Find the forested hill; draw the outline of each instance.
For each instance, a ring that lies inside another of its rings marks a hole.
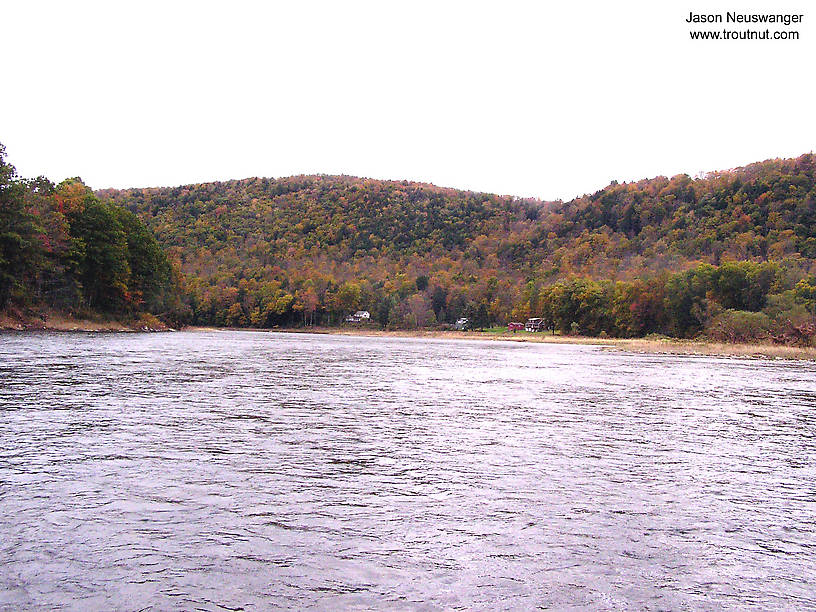
[[[147,218],[160,233],[163,243],[187,249],[193,244],[211,249],[222,249],[225,241],[240,241],[235,247],[254,256],[288,259],[321,254],[338,261],[345,261],[364,256],[402,258],[408,255],[464,249],[479,234],[496,235],[528,230],[542,207],[541,202],[440,188],[425,184],[319,175],[277,179],[257,178],[168,188],[101,190],[98,194],[123,204]]]
[[[539,288],[571,276],[627,281],[690,268],[699,263],[782,261],[800,277],[812,272],[816,251],[816,163],[810,153],[795,159],[771,160],[691,179],[687,174],[612,185],[569,202],[547,202],[441,188],[425,184],[334,176],[302,176],[279,179],[256,178],[176,187],[97,191],[99,196],[127,207],[145,220],[185,273],[191,318],[200,323],[243,325],[289,324],[299,319],[335,323],[346,311],[361,307],[380,311],[380,322],[394,325],[449,321],[481,305],[493,322],[528,312],[530,283]]]
[[[427,293],[429,280],[447,292],[453,306],[449,316],[461,314],[467,301],[501,300],[501,311],[509,312],[519,279],[535,273],[542,238],[535,222],[547,205],[537,201],[440,188],[424,184],[331,176],[300,176],[275,180],[260,178],[168,188],[99,191],[100,197],[113,199],[143,217],[185,272],[196,322],[239,324],[258,321],[261,325],[287,323],[287,312],[315,313],[321,323],[335,323],[348,309],[394,305],[395,300],[408,310],[407,300],[418,290]],[[238,299],[243,306],[224,314]],[[418,310],[418,298],[414,298],[413,310]],[[434,319],[439,315],[438,296]],[[419,323],[428,319],[420,314]]]
[[[771,160],[728,171],[713,172],[696,179],[681,174],[670,179],[662,177],[625,184],[614,183],[599,192],[566,203],[544,222],[560,238],[559,247],[567,247],[557,261],[572,260],[575,266],[584,266],[581,244],[591,240],[595,246],[596,259],[609,258],[607,270],[674,269],[681,268],[691,261],[707,261],[717,264],[721,260],[778,260],[786,257],[816,259],[816,161],[811,153],[793,159]]]
[[[703,333],[729,339],[771,338],[810,344],[816,339],[816,165],[811,154],[788,160],[772,160],[692,179],[685,175],[617,184],[568,202],[549,202],[442,188],[426,184],[332,176],[301,176],[274,180],[259,178],[167,188],[92,191],[77,178],[59,183],[18,177],[0,147],[0,314],[50,308],[70,313],[99,312],[122,318],[155,312],[169,322],[258,327],[339,323],[358,308],[372,312],[371,323],[392,329],[448,325],[463,315],[479,326],[541,316],[550,328],[570,333],[630,336],[661,332],[684,337]]]

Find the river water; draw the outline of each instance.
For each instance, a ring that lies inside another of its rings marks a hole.
[[[816,374],[813,363],[626,354],[585,346],[240,332],[194,332],[170,334],[0,334],[0,609],[152,610],[183,609],[511,609],[582,607],[597,609],[816,609]]]

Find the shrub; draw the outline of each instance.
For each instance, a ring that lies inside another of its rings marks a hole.
[[[772,320],[763,313],[728,309],[720,313],[711,319],[706,329],[706,335],[715,340],[733,342],[752,342],[768,338],[772,327]]]
[[[781,318],[777,320],[772,337],[773,341],[781,344],[801,346],[814,346],[816,343],[816,317],[812,316],[800,317]]]

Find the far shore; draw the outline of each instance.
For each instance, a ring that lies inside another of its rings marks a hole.
[[[340,327],[258,328],[228,328],[188,326],[181,331],[199,332],[206,331],[239,331],[276,333],[302,333],[373,337],[445,339],[564,344],[599,345],[602,349],[652,354],[695,355],[763,359],[816,360],[816,347],[798,347],[764,343],[748,344],[725,343],[702,340],[684,340],[665,337],[636,338],[626,339],[554,335],[547,333],[538,333],[501,331],[381,330],[369,328]],[[136,320],[128,323],[114,320],[95,320],[70,317],[56,312],[50,312],[43,318],[21,320],[0,314],[0,330],[9,331],[107,332],[141,332],[176,331],[152,317]]]
[[[701,340],[687,340],[668,338],[633,338],[627,339],[553,335],[546,333],[512,332],[413,330],[383,330],[345,327],[337,328],[322,327],[300,328],[266,328],[260,329],[201,327],[190,326],[182,331],[221,331],[232,330],[280,333],[302,333],[373,337],[418,338],[517,342],[557,344],[574,344],[599,346],[605,349],[650,354],[695,355],[763,359],[816,360],[816,347],[798,347],[763,343],[749,344],[725,343]]]

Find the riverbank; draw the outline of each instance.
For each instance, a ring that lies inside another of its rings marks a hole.
[[[555,344],[575,344],[599,346],[606,350],[615,350],[647,354],[700,355],[737,358],[811,360],[816,362],[816,347],[799,347],[761,343],[753,344],[734,344],[694,340],[684,340],[665,337],[624,339],[552,335],[540,333],[498,331],[381,330],[368,328],[334,327],[256,329],[252,328],[221,328],[188,326],[185,331],[214,331],[237,330],[243,331],[323,334],[353,336],[495,341]],[[92,332],[143,332],[174,331],[152,315],[143,315],[130,321],[72,317],[65,314],[48,310],[29,315],[0,313],[0,331],[69,331]]]
[[[280,328],[243,331],[252,331],[323,334],[370,337],[386,337],[523,342],[553,344],[575,344],[599,346],[605,349],[648,354],[695,355],[741,358],[772,359],[816,360],[816,347],[798,347],[763,343],[751,344],[734,344],[695,340],[684,340],[665,337],[653,338],[632,338],[628,339],[551,335],[545,333],[478,331],[384,330],[344,327],[340,328],[315,327],[311,328]],[[186,327],[185,331],[219,331],[224,328],[198,327]]]
[[[48,309],[44,309],[25,313],[18,311],[13,312],[5,311],[0,313],[0,331],[71,331],[94,332],[141,332],[172,331],[169,327],[154,316],[149,314],[143,314],[128,320],[109,319],[102,316],[92,317],[76,317]]]

